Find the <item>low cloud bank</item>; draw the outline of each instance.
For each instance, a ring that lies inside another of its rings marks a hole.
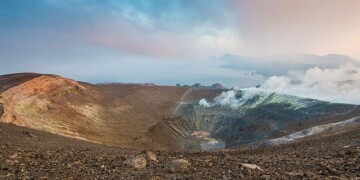
[[[237,89],[224,92],[213,100],[213,102],[208,102],[204,99],[200,100],[199,104],[206,107],[211,107],[217,105],[228,105],[233,108],[237,108],[241,106],[249,100],[261,93],[268,94],[273,92],[281,94],[293,95],[296,96],[321,100],[326,101],[339,103],[360,104],[360,67],[352,64],[347,64],[334,68],[322,68],[316,67],[303,71],[291,71],[285,76],[272,76],[258,88]],[[237,90],[242,90],[242,96],[238,95]]]
[[[261,87],[261,89],[278,93],[291,95],[310,98],[333,102],[343,103],[360,104],[360,67],[350,64],[346,64],[336,68],[326,68],[322,69],[317,67],[309,69],[305,71],[297,71],[289,72],[287,76],[274,76],[269,78]]]

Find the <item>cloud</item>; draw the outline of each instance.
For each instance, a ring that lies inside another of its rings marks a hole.
[[[0,5],[0,73],[20,72],[25,70],[60,74],[69,77],[81,77],[92,76],[91,82],[104,79],[99,77],[112,77],[104,81],[110,81],[120,77],[124,77],[124,71],[116,71],[113,69],[136,69],[138,73],[142,69],[156,69],[158,64],[164,63],[161,67],[167,67],[166,72],[159,70],[155,72],[156,78],[143,73],[142,77],[152,77],[161,83],[164,77],[169,77],[168,72],[177,71],[178,65],[184,62],[188,63],[184,69],[192,69],[191,76],[186,76],[195,81],[203,80],[208,82],[223,80],[227,85],[239,84],[243,81],[242,87],[255,84],[251,78],[242,78],[244,72],[238,63],[228,63],[221,67],[208,67],[208,64],[199,65],[198,62],[210,56],[219,56],[225,53],[256,56],[281,53],[292,51],[317,54],[326,54],[333,53],[344,54],[360,58],[358,47],[360,28],[360,13],[357,9],[359,2],[355,0],[343,1],[326,0],[312,1],[306,0],[300,3],[296,1],[253,1],[231,0],[224,1],[214,0],[202,1],[170,0],[76,0],[72,1],[50,0],[34,0],[30,1],[16,0],[1,0]],[[297,64],[292,62],[284,66],[278,66],[268,63],[269,59],[261,59],[251,58],[245,66],[262,65],[261,73],[268,75],[281,75],[270,71],[276,67],[282,68],[275,71],[284,73],[290,69],[294,69]],[[189,79],[180,79],[190,72],[185,70],[176,74],[173,81],[189,82]],[[140,75],[133,75],[133,79],[125,78],[130,81],[137,81]],[[170,65],[163,62],[176,62]],[[261,77],[257,77],[257,84]],[[166,80],[167,84],[172,80]],[[300,69],[311,67],[307,66]]]
[[[265,56],[282,53],[291,52],[301,52],[311,54],[345,54],[360,59],[360,54],[356,45],[360,40],[360,1],[356,0],[339,1],[337,0],[305,0],[297,1],[275,0],[270,1],[258,0],[252,0],[250,1],[233,1],[234,10],[237,14],[238,20],[239,32],[246,45],[239,54],[245,54],[255,56]]]
[[[204,99],[200,100],[199,104],[205,107],[211,107],[219,105],[222,106],[227,106],[236,109],[245,104],[249,100],[253,99],[256,95],[262,95],[262,99],[263,99],[272,93],[284,94],[307,98],[339,103],[356,104],[360,105],[360,66],[355,66],[349,63],[336,68],[323,68],[316,67],[301,71],[292,71],[283,76],[273,76],[269,78],[258,88],[254,88],[238,89],[226,91],[214,98],[214,100],[210,102]]]
[[[252,71],[265,76],[281,75],[285,75],[288,71],[301,70],[306,70],[312,67],[329,68],[334,68],[344,64],[351,63],[355,65],[360,65],[359,61],[343,55],[330,54],[325,56],[321,56],[305,54],[301,53],[288,53],[286,54],[282,54],[264,57],[251,57],[239,56],[228,54],[221,56],[222,57],[212,59],[213,61],[217,61],[222,63],[222,67],[230,69],[239,70],[245,70]]]
[[[297,71],[289,72],[287,76],[275,76],[271,77],[262,85],[260,89],[267,91],[277,92],[278,93],[323,100],[333,102],[345,103],[360,104],[360,67],[350,64],[346,64],[341,66],[337,68],[328,68],[322,69],[317,67],[309,69],[305,71]]]
[[[185,1],[179,0],[169,1],[165,0],[153,1],[138,0],[140,1],[126,0],[121,1],[109,0],[104,1],[96,0],[85,1],[81,0],[68,2],[60,1],[47,1],[39,0],[28,2],[16,0],[10,1],[0,1],[0,21],[3,25],[0,29],[0,36],[7,36],[10,42],[23,49],[30,48],[23,41],[34,42],[38,48],[49,48],[49,42],[54,42],[63,47],[73,44],[85,46],[96,46],[100,48],[108,48],[162,58],[193,59],[200,56],[205,57],[211,52],[223,53],[230,48],[236,46],[236,42],[228,44],[235,36],[235,31],[232,27],[232,21],[233,17],[228,10],[226,4],[214,0],[208,1]],[[23,37],[22,42],[17,36]],[[40,33],[42,37],[35,36]]]
[[[230,12],[226,11],[228,8],[227,4],[221,2],[216,0],[202,1],[191,1],[175,0],[171,1],[165,0],[150,1],[142,0],[137,1],[129,0],[123,1],[114,1],[113,3],[119,15],[126,18],[140,26],[166,31],[179,32],[184,32],[204,26],[210,26],[215,27],[218,29],[228,26],[232,18]]]
[[[124,0],[120,1],[112,0],[83,0],[67,1],[53,0],[49,1],[41,0],[28,1],[14,0],[2,0],[0,4],[0,21],[3,26],[0,27],[0,36],[12,38],[17,48],[24,46],[17,36],[23,37],[27,41],[36,42],[43,41],[38,44],[47,47],[45,42],[54,41],[60,46],[66,46],[70,44],[84,44],[148,55],[153,57],[187,59],[192,60],[196,57],[202,57],[227,53],[256,56],[293,52],[301,52],[311,54],[328,54],[332,53],[349,55],[360,59],[360,55],[357,46],[360,36],[360,2],[356,0],[341,1],[333,0],[323,0],[315,1],[309,0],[299,1],[285,1],[281,0],[267,1],[256,0],[252,1],[232,0],[225,1],[211,0],[207,1],[161,0]],[[44,34],[44,38],[32,37],[33,33]]]

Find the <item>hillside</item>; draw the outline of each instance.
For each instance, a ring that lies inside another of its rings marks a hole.
[[[161,122],[173,120],[172,113],[173,109],[177,104],[181,97],[190,88],[176,87],[168,87],[131,85],[95,85],[83,83],[53,75],[27,74],[16,74],[10,75],[0,76],[1,86],[2,90],[0,100],[1,108],[4,111],[1,117],[1,121],[66,136],[98,143],[120,146],[121,147],[130,147],[156,149],[179,149],[178,139],[172,139],[170,132],[155,131],[151,132],[152,127]],[[206,95],[210,97],[216,95],[210,90]]]
[[[28,74],[14,74],[10,75],[0,76],[1,85],[0,104],[1,122],[10,123],[30,128],[87,141],[126,148],[161,150],[192,150],[246,146],[251,146],[262,141],[280,137],[318,125],[343,121],[360,115],[360,108],[354,105],[332,103],[277,94],[258,95],[249,100],[244,104],[235,109],[225,105],[206,107],[199,105],[199,101],[204,98],[210,101],[222,93],[228,93],[226,89],[153,86],[148,86],[129,84],[100,84],[94,85],[73,80],[54,75]],[[242,92],[238,91],[237,97],[241,98]]]

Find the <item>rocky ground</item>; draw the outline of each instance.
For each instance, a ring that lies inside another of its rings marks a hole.
[[[314,137],[309,137],[300,141],[285,145],[262,149],[244,149],[201,152],[139,151],[128,149],[123,149],[85,142],[38,131],[1,123],[0,128],[0,179],[178,179],[267,179],[271,178],[292,179],[300,179],[304,178],[313,179],[327,178],[332,179],[360,179],[360,127],[354,127],[345,129],[340,132],[330,132]]]

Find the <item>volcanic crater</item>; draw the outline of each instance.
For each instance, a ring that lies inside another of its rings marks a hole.
[[[161,150],[206,150],[222,148],[253,147],[266,144],[267,140],[278,138],[319,125],[343,121],[359,116],[360,110],[356,105],[332,103],[309,99],[273,93],[265,95],[259,94],[237,108],[221,105],[206,107],[199,104],[200,99],[205,99],[210,102],[222,93],[229,91],[229,89],[156,86],[148,86],[136,84],[92,84],[80,82],[54,75],[26,74],[1,75],[0,80],[1,84],[0,107],[1,121],[56,134],[97,143],[127,148]],[[237,91],[239,99],[244,92]]]

